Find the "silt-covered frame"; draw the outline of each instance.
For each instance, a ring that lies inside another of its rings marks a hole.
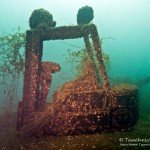
[[[28,30],[26,33],[26,44],[25,65],[24,81],[23,90],[23,106],[24,106],[23,110],[25,114],[29,114],[33,112],[38,109],[39,105],[41,105],[39,99],[39,81],[40,69],[39,69],[41,64],[43,49],[43,41],[48,40],[63,40],[67,39],[84,38],[85,46],[89,54],[90,53],[91,53],[92,48],[89,39],[89,35],[91,36],[97,60],[98,61],[100,65],[100,69],[99,71],[103,80],[103,87],[104,87],[106,91],[110,91],[110,87],[109,82],[105,68],[104,62],[102,56],[101,50],[101,46],[99,42],[99,36],[97,30],[96,25],[92,24],[87,24],[89,25],[71,26],[64,26],[53,28],[49,28]],[[92,55],[90,55],[91,57],[89,58],[93,59]]]

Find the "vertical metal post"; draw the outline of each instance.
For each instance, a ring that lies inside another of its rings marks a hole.
[[[110,85],[107,75],[106,70],[102,56],[101,47],[99,43],[99,37],[96,26],[94,24],[93,28],[92,33],[91,32],[93,42],[94,48],[96,52],[97,61],[98,61],[100,66],[100,70],[102,77],[103,81],[103,85],[106,91],[110,91]]]
[[[28,31],[26,35],[26,46],[25,63],[25,69],[24,78],[23,95],[23,99],[24,109],[25,115],[26,115],[34,111],[35,111],[35,105],[37,97],[38,87],[39,83],[38,82],[39,67],[40,59],[40,50],[41,52],[40,45],[40,39],[34,32],[30,31]]]
[[[84,35],[84,40],[87,52],[91,60],[93,68],[94,68],[95,72],[95,76],[99,84],[100,85],[101,85],[101,81],[99,73],[99,71],[95,62],[94,57],[94,51],[92,51],[93,49],[89,40],[89,38],[87,34],[85,37]]]

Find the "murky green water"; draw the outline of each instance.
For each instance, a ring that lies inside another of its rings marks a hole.
[[[148,138],[150,131],[148,127],[150,124],[149,120],[150,110],[149,111],[150,103],[150,80],[144,80],[150,78],[150,29],[149,31],[150,23],[150,1],[148,0],[120,0],[86,0],[82,1],[78,0],[74,1],[66,0],[61,1],[57,0],[46,0],[42,1],[38,0],[21,0],[23,1],[15,0],[11,1],[5,0],[1,0],[0,5],[1,9],[0,10],[0,36],[4,33],[12,33],[12,30],[20,26],[24,32],[29,29],[28,20],[33,10],[39,8],[43,8],[51,12],[55,21],[58,22],[56,26],[71,25],[76,25],[76,17],[78,9],[86,5],[92,6],[94,10],[94,17],[93,21],[97,26],[100,37],[102,39],[102,45],[103,51],[109,55],[110,59],[110,64],[107,69],[107,70],[111,83],[118,83],[122,82],[139,85],[140,111],[140,119],[139,123],[135,128],[135,137]],[[66,58],[68,55],[68,48],[72,51],[77,51],[84,48],[84,43],[83,39],[77,39],[73,40],[57,41],[52,41],[44,42],[43,60],[53,61],[58,63],[61,65],[62,71],[58,73],[53,76],[51,91],[49,95],[49,100],[51,97],[56,88],[66,82],[74,78],[76,74],[75,64],[67,62]],[[0,84],[0,102],[2,103],[4,97],[3,92],[2,86]],[[22,81],[21,81],[19,91],[19,99],[23,98],[22,97]],[[130,137],[133,133],[126,133],[126,136]]]

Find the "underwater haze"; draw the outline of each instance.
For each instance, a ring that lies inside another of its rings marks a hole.
[[[7,33],[12,33],[16,28],[20,27],[23,32],[30,29],[29,24],[29,18],[34,9],[44,8],[44,9],[49,11],[53,15],[53,19],[57,22],[56,26],[62,26],[77,25],[77,15],[78,9],[82,7],[87,5],[92,7],[94,11],[94,18],[92,22],[97,26],[100,38],[102,41],[102,48],[105,53],[109,55],[110,60],[110,64],[107,68],[107,72],[111,83],[113,84],[120,83],[136,84],[139,88],[140,112],[140,119],[146,118],[150,126],[150,121],[149,117],[150,113],[150,45],[150,0],[41,0],[11,0],[0,0],[0,35]],[[85,47],[83,39],[76,39],[72,40],[64,40],[48,41],[44,42],[43,55],[42,61],[52,61],[61,64],[61,71],[53,75],[52,88],[51,86],[49,97],[50,101],[55,90],[62,84],[75,78],[77,73],[76,70],[76,64],[68,63],[66,57],[68,57],[68,50],[73,51],[78,51]],[[4,93],[1,84],[0,87],[0,104],[3,104]],[[19,99],[22,100],[22,80],[18,91]]]
[[[57,23],[56,27],[57,26],[70,25],[77,25],[76,18],[78,9],[86,5],[92,6],[94,10],[94,17],[93,21],[97,26],[99,33],[100,37],[103,41],[102,47],[104,52],[110,56],[110,64],[108,71],[110,78],[111,82],[129,82],[131,81],[138,85],[138,81],[142,80],[150,76],[150,63],[149,59],[150,53],[150,32],[149,28],[150,24],[150,16],[149,12],[150,8],[150,0],[120,0],[84,0],[82,1],[78,0],[74,1],[66,0],[61,1],[57,0],[46,0],[42,1],[38,0],[25,0],[21,1],[17,0],[10,1],[6,0],[1,0],[0,3],[1,8],[0,11],[0,17],[1,23],[0,30],[0,34],[7,33],[11,33],[13,29],[17,28],[19,26],[25,31],[29,29],[29,18],[31,14],[34,9],[43,8],[47,10],[54,15],[52,16]],[[66,63],[67,51],[69,49],[73,51],[81,49],[79,47],[84,48],[84,43],[82,39],[76,39],[74,40],[68,40],[64,41],[65,43],[61,41],[54,41],[44,42],[44,47],[43,60],[48,60],[57,62],[61,64],[63,73],[59,73],[53,76],[58,79],[61,75],[64,80],[59,83],[53,80],[52,90],[54,90],[56,86],[64,82],[69,78],[73,78],[75,71],[69,71],[73,68]],[[147,83],[147,89],[143,89],[149,93],[148,89],[150,83]],[[66,43],[77,46],[78,47],[72,47]]]

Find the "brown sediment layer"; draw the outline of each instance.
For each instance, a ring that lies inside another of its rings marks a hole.
[[[137,90],[135,86],[123,85],[115,87],[111,89],[116,92],[117,100],[115,108],[112,111],[110,116],[110,110],[104,111],[101,110],[103,98],[103,92],[102,90],[87,92],[78,92],[70,94],[64,97],[59,100],[55,99],[44,112],[33,114],[38,117],[34,119],[27,119],[26,123],[23,130],[26,136],[31,136],[36,135],[34,136],[49,135],[70,135],[74,134],[93,133],[100,132],[104,130],[127,130],[133,127],[136,123],[138,119],[138,105]],[[123,90],[125,94],[123,94]]]

